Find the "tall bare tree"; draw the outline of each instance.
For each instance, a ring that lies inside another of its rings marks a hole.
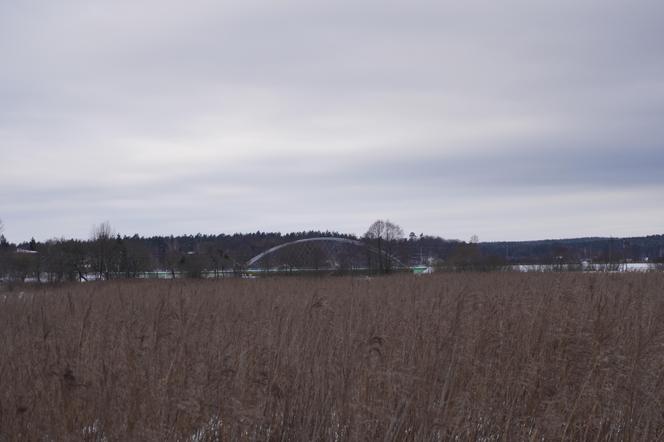
[[[105,221],[97,225],[93,225],[91,238],[93,243],[94,250],[94,254],[93,258],[94,262],[94,269],[100,278],[104,277],[108,280],[111,267],[111,260],[113,245],[114,232],[109,221]]]
[[[1,219],[0,220],[0,246],[5,246],[8,244],[3,234],[4,229],[4,225]]]
[[[7,263],[7,256],[6,249],[8,244],[3,234],[4,226],[0,218],[0,278],[1,280],[6,271]]]
[[[390,256],[392,249],[393,242],[400,240],[405,236],[402,228],[396,224],[388,220],[378,220],[371,224],[364,236],[367,239],[375,243],[378,250],[378,255],[379,270],[381,273],[390,271],[391,269]]]

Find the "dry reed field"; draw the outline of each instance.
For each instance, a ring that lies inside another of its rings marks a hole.
[[[615,440],[664,440],[664,274],[488,273],[484,274],[439,274],[421,278],[405,275],[368,279],[345,277],[112,282],[43,287],[0,293],[0,441],[266,441],[278,441]]]

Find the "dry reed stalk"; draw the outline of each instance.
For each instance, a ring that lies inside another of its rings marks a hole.
[[[127,281],[35,287],[24,293],[0,293],[0,440],[197,440],[414,440],[656,440],[664,436],[664,274],[486,274],[445,274],[419,278],[406,275],[360,280],[349,277],[320,279],[294,278],[205,281]]]

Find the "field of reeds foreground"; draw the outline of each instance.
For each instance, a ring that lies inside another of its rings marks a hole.
[[[374,278],[270,278],[253,280],[108,282],[17,289],[0,293],[0,441],[149,441],[276,440],[280,441],[391,440],[664,440],[664,274],[485,274],[442,274],[419,278],[409,275]]]

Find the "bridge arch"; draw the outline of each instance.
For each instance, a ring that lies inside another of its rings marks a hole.
[[[348,245],[362,248],[366,250],[370,253],[376,256],[382,257],[392,262],[394,268],[408,268],[397,257],[384,251],[380,251],[374,247],[364,242],[354,239],[338,237],[313,237],[292,241],[275,246],[258,254],[249,260],[244,267],[251,269],[255,264],[264,258],[268,257],[283,249],[301,244],[322,243]]]

